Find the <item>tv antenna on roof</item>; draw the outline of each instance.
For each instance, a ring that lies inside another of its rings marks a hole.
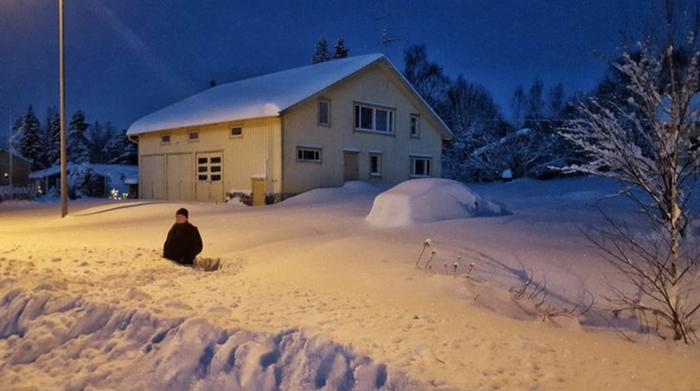
[[[387,45],[387,46],[393,43],[398,42],[404,41],[405,39],[401,37],[398,37],[389,35],[386,28],[384,28],[382,34],[382,44]]]

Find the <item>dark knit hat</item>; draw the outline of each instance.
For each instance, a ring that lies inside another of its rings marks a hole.
[[[189,217],[188,214],[189,216],[188,210],[184,208],[181,208],[177,210],[176,215],[182,215],[187,218]]]

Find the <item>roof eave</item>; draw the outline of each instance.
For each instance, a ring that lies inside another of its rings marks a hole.
[[[249,117],[232,119],[228,120],[205,123],[201,123],[170,128],[159,128],[146,130],[133,133],[130,133],[127,128],[127,136],[132,137],[140,136],[146,134],[150,134],[154,133],[175,131],[189,129],[196,127],[211,126],[246,121],[271,118],[276,118],[280,117],[281,113],[280,111],[277,115],[266,115],[254,117]]]

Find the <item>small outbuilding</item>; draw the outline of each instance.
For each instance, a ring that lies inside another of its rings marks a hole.
[[[0,149],[0,186],[8,186],[11,184],[17,187],[27,187],[30,183],[29,173],[30,175],[32,161],[15,153],[12,154],[12,164],[10,164],[10,153],[5,149]],[[12,175],[12,181],[10,181],[10,175]]]
[[[133,165],[109,164],[92,164],[88,163],[80,164],[68,163],[67,169],[69,177],[74,170],[82,170],[86,172],[89,177],[90,182],[89,191],[84,195],[95,197],[106,197],[111,196],[113,188],[120,196],[127,196],[131,198],[129,194],[132,189],[131,183],[138,182],[138,167]],[[60,189],[60,165],[56,165],[42,170],[32,172],[29,176],[34,183],[34,187],[38,195],[46,194],[53,191],[58,192]]]

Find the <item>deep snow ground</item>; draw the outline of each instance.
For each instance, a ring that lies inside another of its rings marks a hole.
[[[542,320],[511,301],[506,291],[530,271],[547,284],[553,304],[564,306],[587,300],[586,290],[598,296],[607,288],[600,275],[613,273],[579,233],[583,227],[601,223],[590,203],[596,197],[615,192],[615,184],[600,179],[580,178],[545,182],[532,181],[470,186],[484,197],[505,205],[512,215],[453,220],[398,228],[376,228],[363,221],[378,190],[362,186],[315,191],[275,206],[256,209],[223,205],[185,204],[205,241],[204,256],[222,257],[224,267],[219,272],[203,273],[175,266],[157,256],[176,209],[184,204],[143,202],[74,204],[71,216],[59,220],[56,204],[0,203],[0,383],[10,389],[33,385],[39,388],[122,388],[134,385],[147,389],[285,388],[368,389],[617,389],[700,390],[698,349],[679,346],[625,329],[638,343],[625,342],[600,319],[602,307],[582,317],[583,328],[569,319]],[[437,252],[431,272],[413,267],[425,239],[430,237]],[[628,204],[613,200],[612,208],[623,217],[633,211]],[[459,258],[459,277],[450,275],[450,266]],[[465,279],[461,274],[474,262],[473,279]]]

